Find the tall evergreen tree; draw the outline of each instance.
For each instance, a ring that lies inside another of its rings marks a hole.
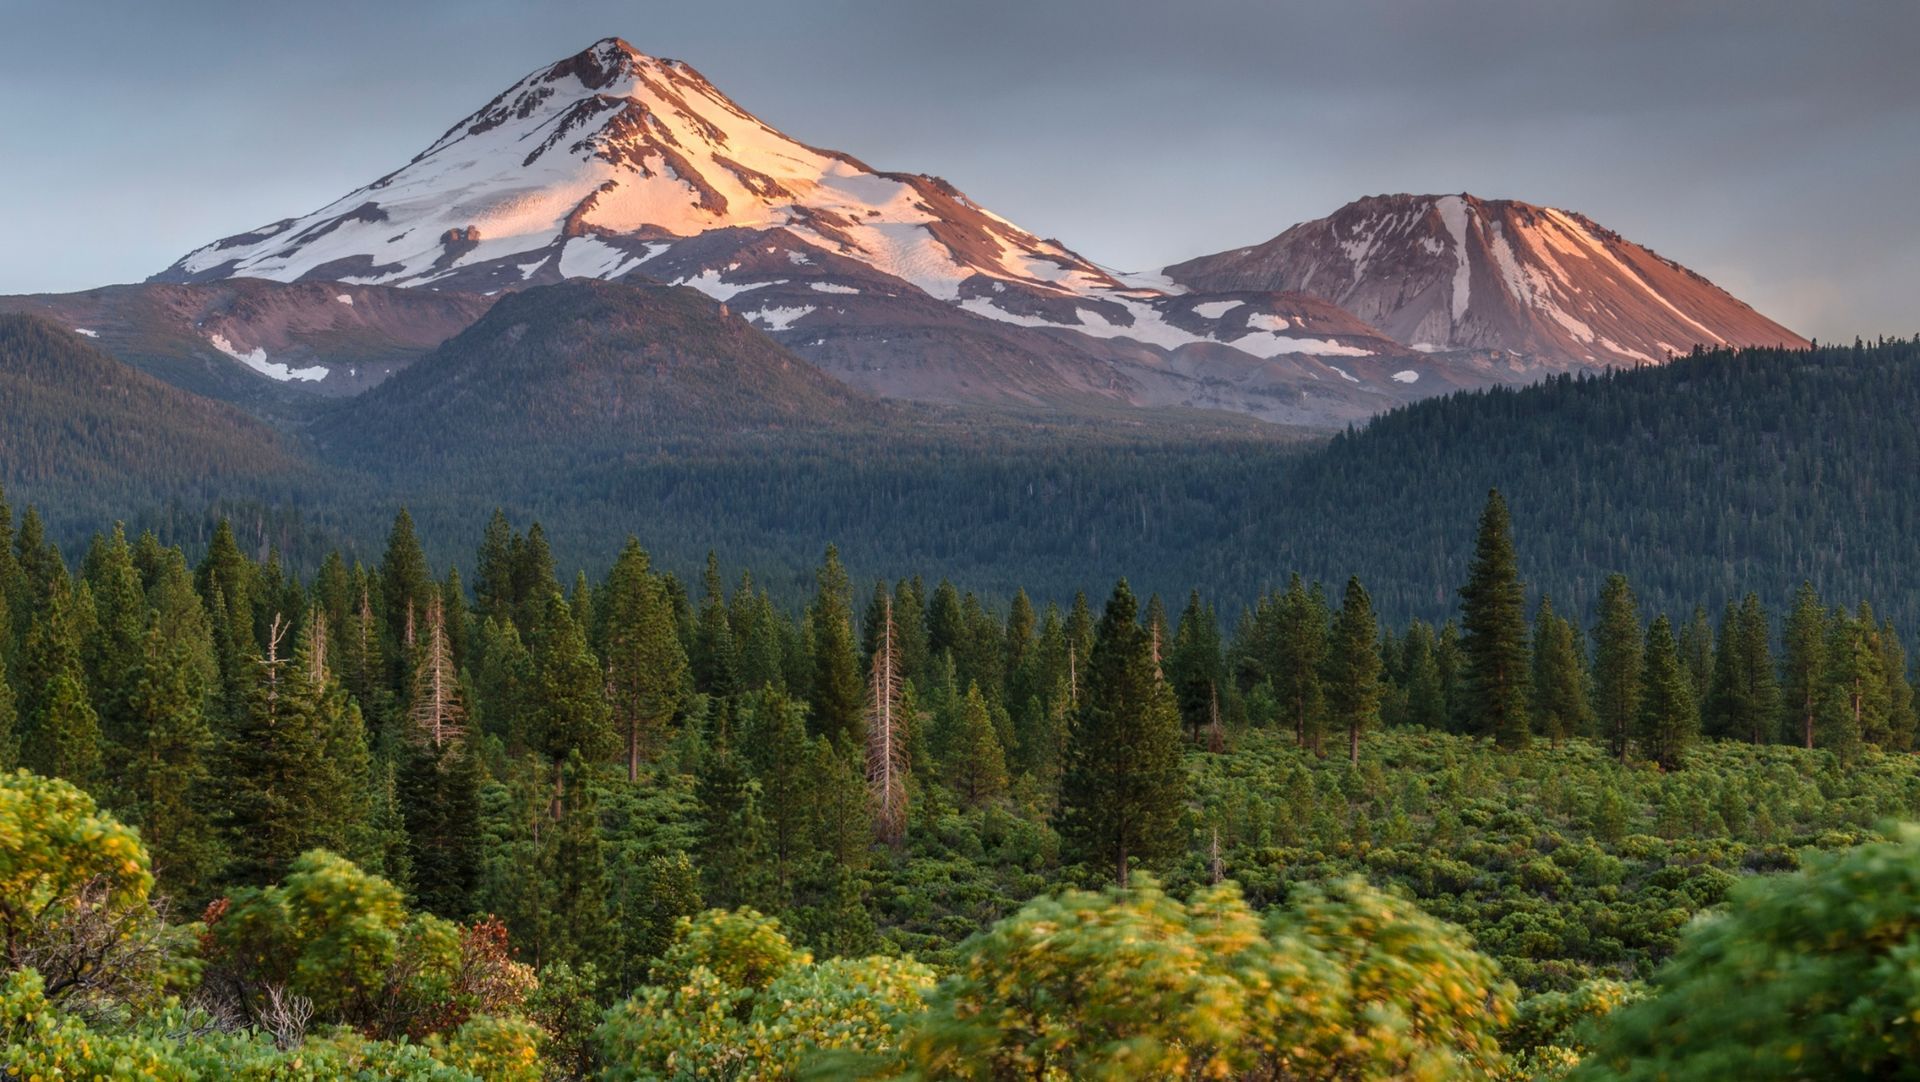
[[[1543,597],[1536,616],[1534,635],[1534,666],[1531,684],[1534,729],[1557,744],[1570,736],[1587,731],[1590,723],[1590,711],[1583,660],[1577,631],[1569,621],[1555,614],[1549,598]]]
[[[1350,763],[1358,765],[1361,735],[1378,724],[1382,689],[1381,684],[1382,662],[1377,624],[1370,597],[1356,576],[1350,577],[1344,590],[1342,604],[1334,620],[1328,663],[1327,696],[1333,723],[1347,732]]]
[[[1469,715],[1478,732],[1492,737],[1503,748],[1521,748],[1529,742],[1527,683],[1529,663],[1523,585],[1519,577],[1508,510],[1498,490],[1491,490],[1481,518],[1475,552],[1467,582],[1462,588],[1462,648],[1466,663],[1465,682]]]
[[[861,730],[864,694],[852,622],[851,586],[835,548],[829,545],[817,576],[817,592],[808,616],[813,638],[814,662],[809,698],[815,730],[841,746],[864,742]]]
[[[697,692],[717,696],[733,695],[740,687],[740,663],[738,647],[731,625],[717,556],[709,550],[702,580],[703,592],[692,648],[689,652],[689,662],[694,688]]]
[[[511,526],[502,510],[496,507],[489,520],[476,556],[474,585],[477,619],[507,620],[514,615],[518,601],[516,590],[516,571],[519,560],[518,550],[523,543]]]
[[[65,779],[97,795],[103,783],[104,752],[98,716],[93,706],[82,658],[92,621],[90,591],[84,582],[76,590],[63,575],[48,580],[46,602],[27,631],[17,683],[21,690],[19,707],[23,720],[22,761],[36,772]]]
[[[616,740],[610,722],[600,667],[564,598],[555,590],[549,594],[531,651],[532,684],[528,715],[528,743],[545,757],[550,766],[554,790],[553,817],[562,815],[566,782],[565,765],[576,756],[584,763],[600,763],[611,757]]]
[[[1276,655],[1267,666],[1284,721],[1293,731],[1297,744],[1322,755],[1325,727],[1324,665],[1326,656],[1329,616],[1323,594],[1318,585],[1310,592],[1296,573],[1277,608]]]
[[[326,736],[320,720],[320,690],[312,683],[307,660],[288,654],[290,629],[281,617],[271,619],[265,645],[250,657],[253,670],[246,699],[221,747],[224,824],[233,861],[229,876],[240,884],[261,885],[277,880],[298,854],[329,842],[327,826],[334,816],[329,805],[341,795],[333,791],[334,772],[326,757]]]
[[[1613,755],[1625,762],[1629,753],[1631,736],[1639,716],[1645,653],[1638,602],[1624,575],[1614,573],[1603,584],[1594,636],[1593,707],[1596,722]]]
[[[700,872],[703,895],[713,904],[725,907],[763,903],[760,874],[770,862],[765,859],[765,830],[750,769],[736,746],[727,705],[724,700],[714,714],[695,768],[696,824],[696,864]]]
[[[1693,694],[1693,678],[1679,655],[1669,619],[1664,615],[1656,619],[1647,635],[1637,725],[1637,737],[1645,755],[1664,770],[1673,770],[1682,766],[1697,730],[1698,716]]]
[[[1826,676],[1816,729],[1817,745],[1831,750],[1848,760],[1869,736],[1884,727],[1885,684],[1880,669],[1881,660],[1877,643],[1878,627],[1868,610],[1862,619],[1838,607],[1827,617]]]
[[[1891,621],[1882,623],[1879,636],[1880,666],[1886,697],[1886,720],[1884,732],[1878,739],[1886,750],[1904,752],[1912,750],[1917,723],[1914,690],[1908,674],[1907,654]]]
[[[1793,609],[1787,618],[1781,687],[1788,734],[1805,748],[1813,749],[1820,722],[1823,695],[1828,682],[1828,639],[1827,614],[1811,582],[1803,582],[1796,595]]]
[[[1438,657],[1436,637],[1430,625],[1420,621],[1413,621],[1401,645],[1406,697],[1404,724],[1422,726],[1435,731],[1444,731],[1448,725],[1449,719],[1444,683]]]
[[[965,697],[956,712],[957,726],[947,770],[948,783],[968,808],[977,808],[1004,794],[1008,782],[1003,749],[995,729],[988,705],[977,683],[970,683]]]
[[[1212,607],[1202,604],[1198,591],[1193,591],[1180,617],[1168,659],[1164,667],[1168,679],[1174,688],[1182,716],[1196,744],[1200,742],[1202,731],[1212,722],[1220,684],[1225,675],[1217,617]]]
[[[1108,864],[1124,889],[1132,861],[1155,862],[1178,851],[1186,784],[1180,761],[1180,721],[1171,688],[1155,674],[1146,634],[1137,621],[1137,601],[1124,579],[1116,587],[1099,622],[1077,718],[1071,735],[1061,793],[1063,842],[1077,859]]]
[[[1710,695],[1713,679],[1715,644],[1711,625],[1705,606],[1696,605],[1690,617],[1676,633],[1678,656],[1687,673],[1696,704],[1705,703]]]
[[[154,592],[157,604],[134,663],[128,720],[131,735],[125,782],[134,817],[152,854],[157,882],[171,895],[191,902],[206,897],[225,858],[216,820],[211,758],[215,753],[215,736],[207,715],[218,677],[209,622],[181,567],[176,578],[157,581]]]
[[[1769,620],[1756,595],[1750,592],[1739,605],[1729,602],[1723,615],[1716,648],[1712,681],[1703,708],[1703,730],[1710,735],[1760,744],[1772,741],[1778,732],[1781,705],[1775,666],[1771,648]]]
[[[624,739],[628,781],[638,781],[641,762],[655,754],[682,702],[689,663],[676,629],[672,608],[659,579],[649,572],[649,560],[635,539],[629,538],[600,592],[595,614],[599,625],[598,643],[608,674],[607,682],[614,725]]]
[[[416,642],[419,624],[424,618],[427,606],[437,590],[414,527],[410,513],[403,507],[395,517],[380,568],[382,592],[387,609],[387,629],[389,640],[402,648],[397,653],[403,659]]]

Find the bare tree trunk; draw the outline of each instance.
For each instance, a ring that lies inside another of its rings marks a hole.
[[[866,768],[876,837],[890,845],[898,845],[904,837],[907,823],[907,789],[908,755],[905,718],[901,715],[895,632],[890,598],[883,598],[883,624],[872,662],[868,691]]]

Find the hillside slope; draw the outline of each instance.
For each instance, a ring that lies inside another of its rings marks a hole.
[[[333,411],[315,427],[321,447],[379,459],[400,455],[449,461],[503,455],[530,464],[548,455],[620,454],[670,443],[724,444],[732,436],[785,430],[824,431],[870,423],[886,411],[795,357],[727,308],[690,289],[575,280],[509,295],[471,326],[379,387]]]
[[[36,316],[0,314],[0,482],[15,495],[41,504],[62,522],[77,522],[107,514],[121,515],[172,501],[199,505],[224,496],[233,485],[253,489],[299,476],[303,467],[279,434],[234,408],[178,390],[113,358],[65,328]]]

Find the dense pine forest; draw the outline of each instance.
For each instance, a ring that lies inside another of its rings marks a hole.
[[[932,567],[963,591],[1067,604],[1087,584],[1127,577],[1140,592],[1176,600],[1198,585],[1231,621],[1262,592],[1284,589],[1289,569],[1334,585],[1360,574],[1383,616],[1441,623],[1451,614],[1474,524],[1459,512],[1496,486],[1512,498],[1530,604],[1549,594],[1560,611],[1590,623],[1608,573],[1628,573],[1647,616],[1719,609],[1753,591],[1771,611],[1789,608],[1802,581],[1833,597],[1867,598],[1904,628],[1920,623],[1920,601],[1905,573],[1920,558],[1914,410],[1920,407],[1920,341],[1700,353],[1666,365],[1437,398],[1397,410],[1327,442],[1263,426],[1204,419],[982,415],[875,403],[851,423],[834,401],[811,423],[734,433],[720,422],[743,414],[696,388],[678,423],[628,418],[622,441],[564,420],[599,390],[575,377],[453,381],[447,397],[415,396],[410,408],[348,399],[323,418],[272,429],[121,365],[79,337],[30,316],[0,320],[0,484],[42,508],[49,537],[78,552],[102,522],[124,520],[133,536],[149,528],[200,560],[225,519],[241,552],[311,579],[331,550],[373,565],[395,508],[409,506],[434,565],[470,567],[477,525],[497,505],[519,522],[540,521],[562,578],[600,566],[628,532],[645,537],[654,566],[696,584],[708,550],[754,573],[782,608],[800,605],[813,590],[812,567],[831,540],[855,579],[911,577]],[[511,367],[519,356],[502,343],[480,342],[473,356]],[[810,384],[781,395],[810,403],[822,393]]]
[[[1907,975],[1920,875],[1920,782],[1910,668],[1897,627],[1861,596],[1702,588],[1719,603],[1682,606],[1617,573],[1571,604],[1526,579],[1554,532],[1485,488],[1433,514],[1463,539],[1454,577],[1428,582],[1441,622],[1387,620],[1363,578],[1261,573],[1278,584],[1247,605],[1199,592],[976,593],[926,567],[917,575],[858,584],[828,546],[802,606],[712,557],[697,576],[662,569],[636,539],[602,554],[598,573],[562,580],[545,528],[495,514],[461,574],[403,511],[375,561],[328,554],[307,574],[247,554],[224,521],[193,559],[150,534],[102,529],[71,564],[34,509],[0,518],[0,965],[0,1070],[12,1077],[553,1079],[1010,1078],[1886,1078],[1920,1054]],[[1569,381],[1540,394],[1595,395],[1603,381]],[[1413,410],[1380,423],[1383,441],[1419,421]],[[1522,395],[1467,399],[1498,410]]]

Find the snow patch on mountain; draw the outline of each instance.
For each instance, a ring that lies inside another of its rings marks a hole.
[[[282,363],[269,361],[265,349],[258,347],[242,354],[224,335],[216,332],[209,335],[209,343],[217,350],[262,374],[281,382],[323,380],[329,373],[325,367],[317,366],[296,369]]]

